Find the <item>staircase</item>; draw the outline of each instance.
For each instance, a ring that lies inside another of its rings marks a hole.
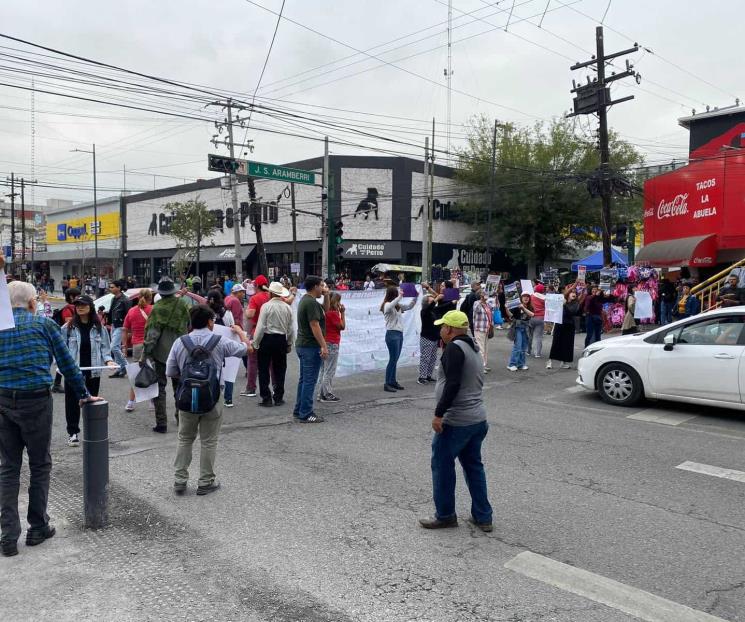
[[[691,295],[696,296],[699,300],[701,304],[701,312],[718,308],[721,304],[717,299],[721,288],[726,284],[727,276],[736,268],[745,267],[745,259],[742,259],[703,282],[697,285],[691,289]]]

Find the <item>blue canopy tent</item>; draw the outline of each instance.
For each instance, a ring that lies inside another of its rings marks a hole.
[[[576,272],[578,271],[578,266],[582,265],[586,266],[588,272],[599,271],[604,267],[603,256],[603,251],[599,251],[581,260],[571,263],[571,271]],[[627,256],[621,253],[614,248],[611,248],[612,260],[613,263],[620,266],[628,266],[628,261]]]

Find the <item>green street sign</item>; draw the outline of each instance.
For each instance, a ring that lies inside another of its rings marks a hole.
[[[247,172],[248,176],[264,178],[309,185],[315,185],[315,173],[310,171],[279,166],[276,165],[249,161]]]

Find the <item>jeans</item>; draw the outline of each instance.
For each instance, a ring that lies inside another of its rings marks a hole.
[[[24,446],[27,452],[30,474],[28,493],[29,497],[27,519],[31,529],[41,529],[48,523],[47,506],[52,461],[50,451],[52,428],[52,397],[48,396],[21,400],[0,396],[0,540],[11,542],[17,541],[21,533],[21,526],[18,511],[18,499]]]
[[[333,380],[335,375],[338,362],[339,352],[339,344],[327,343],[329,353],[328,357],[324,360],[318,383],[320,396],[333,395],[332,386]]]
[[[80,397],[73,389],[69,383],[65,383],[65,413],[68,435],[79,434],[81,430],[79,426],[81,411],[79,403]],[[100,377],[93,377],[87,376],[88,372],[84,372],[85,385],[89,392],[93,396],[98,396],[100,388]]]
[[[389,360],[386,367],[385,384],[393,386],[397,384],[396,374],[397,368],[397,363],[400,357],[403,344],[403,332],[396,330],[386,330],[385,339],[389,354]]]
[[[674,307],[674,303],[670,302],[660,301],[660,326],[668,324],[672,322],[672,312]]]
[[[271,402],[273,397],[275,402],[283,401],[287,363],[287,337],[283,334],[265,334],[261,341],[260,347],[257,352],[259,388],[262,401]],[[270,388],[270,379],[272,383],[273,392]]]
[[[122,353],[122,336],[123,328],[119,327],[120,328],[113,328],[111,336],[111,355],[115,362],[119,365],[120,371],[125,372],[127,363],[125,358]],[[126,344],[123,345],[126,349]]]
[[[602,316],[598,315],[587,315],[586,329],[587,331],[585,341],[585,347],[591,344],[601,340],[602,328]]]
[[[544,318],[532,317],[529,321],[529,333],[528,354],[532,354],[537,357],[541,356],[542,352],[544,329]]]
[[[510,367],[514,366],[519,368],[525,366],[526,362],[526,353],[528,342],[527,327],[523,325],[518,324],[515,329],[515,338],[509,362]]]
[[[296,401],[293,413],[294,416],[300,419],[306,419],[313,414],[313,397],[315,386],[317,382],[323,359],[320,356],[320,347],[316,346],[310,347],[303,346],[295,348],[299,359],[300,366]]]
[[[223,393],[224,401],[227,402],[232,402],[234,385],[234,382],[224,381]]]
[[[471,513],[474,520],[479,523],[492,523],[492,509],[488,500],[485,473],[481,457],[481,445],[488,431],[488,423],[483,421],[477,424],[466,426],[452,426],[445,424],[442,433],[435,434],[432,443],[432,452],[431,465],[433,484],[433,495],[437,519],[446,520],[456,516],[455,505],[455,493],[456,481],[455,462],[456,456],[460,462],[471,497]]]
[[[200,474],[198,482],[198,486],[208,486],[215,480],[214,468],[218,439],[222,421],[222,412],[218,403],[210,412],[199,415],[183,411],[179,415],[178,444],[176,458],[174,463],[175,471],[175,482],[179,484],[186,484],[189,476],[188,471],[192,458],[192,448],[198,432],[200,437],[201,450],[200,455]]]

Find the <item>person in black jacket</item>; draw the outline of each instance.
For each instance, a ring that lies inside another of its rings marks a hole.
[[[469,330],[473,335],[473,308],[476,303],[480,301],[481,297],[481,282],[475,282],[471,284],[471,292],[466,297],[461,304],[460,311],[464,312],[468,318],[469,322]]]
[[[423,299],[420,315],[421,319],[420,348],[420,353],[419,376],[417,383],[421,385],[434,381],[432,375],[434,372],[440,340],[440,329],[434,323],[437,318],[435,311],[436,307],[436,301],[435,297],[431,295],[427,295]]]
[[[110,283],[109,290],[113,297],[109,311],[109,322],[112,328],[111,339],[111,354],[115,362],[119,365],[119,369],[109,377],[113,378],[126,377],[126,359],[122,351],[122,335],[124,320],[131,306],[130,300],[123,292],[126,285],[124,279],[119,279]],[[126,344],[124,346],[126,352]]]

